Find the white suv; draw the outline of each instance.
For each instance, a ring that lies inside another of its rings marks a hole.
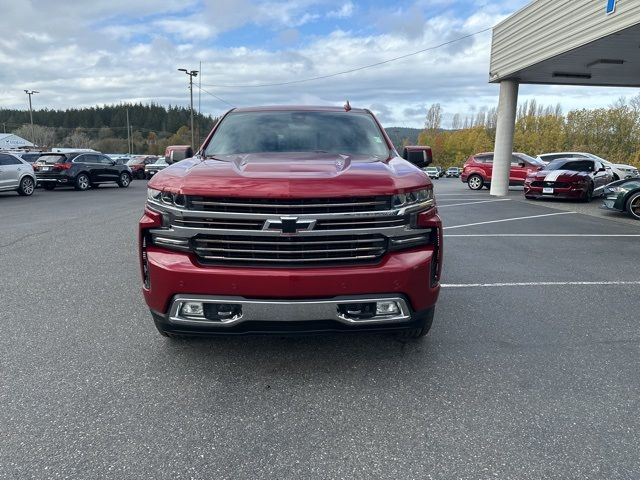
[[[631,165],[619,164],[615,164],[593,154],[584,152],[556,152],[552,153],[542,154],[537,156],[538,159],[546,163],[559,158],[587,158],[602,162],[607,170],[609,171],[615,180],[632,178],[640,176],[639,169]]]
[[[33,168],[30,164],[17,156],[10,153],[0,152],[0,192],[14,190],[23,196],[29,196],[33,194],[36,184],[36,179]]]

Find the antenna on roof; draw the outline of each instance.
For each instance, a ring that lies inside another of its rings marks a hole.
[[[347,112],[351,110],[351,106],[350,105],[349,100],[347,100],[344,106],[345,111],[347,111]]]

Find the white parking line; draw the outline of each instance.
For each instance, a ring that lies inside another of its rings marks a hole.
[[[509,199],[501,199],[497,200],[493,200],[475,201],[470,202],[453,204],[443,205],[438,205],[439,208],[468,205],[481,204],[488,203],[501,202],[512,201]]]
[[[458,193],[437,193],[436,191],[436,195],[439,196],[459,196],[462,194]],[[487,195],[477,194],[470,194],[465,197],[471,198],[474,197],[487,198]]]
[[[577,238],[581,237],[604,238],[614,238],[618,237],[623,238],[629,238],[640,237],[640,234],[446,234],[446,237],[451,238],[460,237],[458,238],[467,237],[544,237]]]
[[[504,283],[488,283],[484,284],[480,283],[474,284],[441,284],[441,288],[481,288],[504,287],[519,287],[542,286],[609,286],[640,285],[640,281],[605,281],[601,282],[526,282]]]
[[[444,230],[451,229],[490,224],[530,219],[546,217],[571,214],[575,214],[578,212],[573,212],[563,212],[531,216],[510,218],[506,219],[488,221],[484,222],[480,222],[469,224],[460,225],[445,227],[443,228]]]

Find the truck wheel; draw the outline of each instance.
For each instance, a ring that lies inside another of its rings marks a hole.
[[[417,339],[427,335],[432,326],[435,311],[435,307],[432,307],[423,317],[418,325],[418,326],[398,332],[398,337],[405,339]]]
[[[76,177],[75,184],[75,189],[81,191],[85,191],[90,188],[90,180],[87,174],[83,173],[81,173]]]
[[[122,188],[127,188],[131,182],[131,177],[128,173],[124,172],[119,176],[119,178],[117,182],[118,186]]]
[[[474,174],[468,177],[468,179],[467,184],[468,182],[468,187],[473,190],[479,190],[483,188],[484,182],[483,178],[480,175]]]
[[[627,212],[637,219],[640,220],[640,193],[636,193],[630,197],[627,203]]]
[[[22,196],[28,196],[32,195],[35,189],[35,183],[31,177],[25,176],[20,182],[18,190],[18,194]]]

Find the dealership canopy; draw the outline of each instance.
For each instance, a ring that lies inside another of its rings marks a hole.
[[[16,135],[12,134],[0,134],[0,149],[12,149],[30,147],[35,146],[31,142]]]
[[[640,0],[536,0],[494,27],[490,71],[490,82],[500,83],[500,94],[491,195],[506,195],[508,189],[509,168],[511,160],[519,84],[545,84],[630,87],[640,86]]]

